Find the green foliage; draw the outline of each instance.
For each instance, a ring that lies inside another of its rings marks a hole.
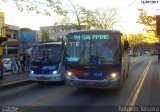
[[[136,56],[137,54],[137,52],[139,48],[139,46],[143,44],[145,39],[147,38],[142,34],[140,33],[137,34],[130,34],[128,35],[128,39],[132,52],[131,56]]]
[[[32,31],[32,29],[28,28],[20,28],[20,31]]]
[[[54,25],[65,25],[71,23],[72,23],[70,17],[68,16],[59,16],[61,17],[57,18],[57,20]]]
[[[85,7],[81,6],[77,4],[76,3],[74,0],[69,0],[69,6],[65,9],[67,13],[68,16],[66,16],[70,19],[71,18],[73,19],[69,21],[74,21],[75,21],[77,25],[79,30],[81,29],[81,25],[87,25],[88,28],[95,27],[93,28],[100,29],[104,29],[113,28],[113,27],[118,25],[119,21],[118,14],[118,10],[114,8],[106,9],[96,9],[94,10],[88,9]],[[64,21],[66,17],[65,15],[64,19]],[[72,23],[74,22],[70,22]]]
[[[65,11],[63,10],[61,6],[62,4],[62,0],[45,0],[41,1],[37,0],[1,0],[4,2],[8,2],[13,1],[16,6],[17,6],[19,11],[23,11],[26,10],[26,11],[31,12],[31,11],[36,13],[37,14],[43,14],[48,16],[51,15],[52,12],[56,12],[58,14],[65,15]]]
[[[42,36],[41,34],[42,38],[42,42],[51,42],[50,35],[48,31],[42,30]]]
[[[132,47],[137,46],[142,43],[143,43],[146,38],[143,34],[139,33],[137,34],[130,34],[128,35],[128,39],[129,43]]]
[[[69,16],[71,17],[69,18],[73,18],[76,19],[72,21],[76,21],[77,26],[78,24],[78,29],[81,30],[81,23],[82,25],[81,18],[83,14],[82,8],[83,7],[79,5],[74,1],[76,0],[68,0],[69,6],[64,10],[66,10],[66,14]]]
[[[156,16],[154,15],[152,16],[148,15],[147,11],[142,9],[139,9],[140,13],[139,17],[137,22],[146,26],[146,28],[144,30],[148,33],[154,35],[156,37],[157,36],[156,27]]]
[[[44,0],[40,1],[36,0],[3,0],[3,2],[6,2],[13,1],[20,11],[24,11],[25,10],[29,12],[34,12],[38,14],[51,15],[51,13],[55,12],[56,13],[63,16],[65,18],[60,21],[59,21],[56,23],[64,24],[68,22],[73,23],[75,23],[75,20],[79,30],[81,29],[81,25],[86,25],[89,27],[87,28],[93,27],[97,29],[104,29],[113,28],[113,27],[118,25],[119,19],[117,15],[118,15],[118,13],[117,9],[113,8],[107,9],[99,9],[91,10],[79,5],[74,1],[76,0],[66,0],[68,1],[60,0]],[[62,6],[67,2],[70,5],[67,7]]]
[[[118,25],[119,20],[118,19],[118,13],[117,9],[113,8],[109,9],[100,9],[92,10],[94,11],[89,10],[85,13],[84,14],[83,21],[85,22],[92,27],[96,28],[97,29],[108,29],[112,28],[117,25]]]

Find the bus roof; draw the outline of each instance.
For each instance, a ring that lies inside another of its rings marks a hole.
[[[68,33],[69,34],[75,33],[73,34],[82,33],[122,33],[118,30],[108,29],[95,29],[93,30],[80,30]]]

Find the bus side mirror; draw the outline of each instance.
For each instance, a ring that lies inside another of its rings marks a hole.
[[[129,45],[128,41],[124,41],[124,50],[128,50],[129,49]]]

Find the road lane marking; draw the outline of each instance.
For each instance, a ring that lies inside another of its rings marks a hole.
[[[38,105],[46,102],[52,99],[52,102],[54,98],[55,99],[64,95],[70,92],[70,90],[72,89],[68,88],[66,89],[65,89],[59,92],[46,97],[40,99],[31,103],[30,104],[25,106],[24,108],[21,108],[17,111],[19,112],[23,112],[28,110],[35,106],[39,106]]]
[[[134,106],[136,101],[141,89],[145,79],[147,75],[147,74],[152,62],[152,60],[150,60],[149,64],[147,66],[144,71],[142,75],[138,81],[138,82],[133,90],[126,103],[124,104],[127,106]]]

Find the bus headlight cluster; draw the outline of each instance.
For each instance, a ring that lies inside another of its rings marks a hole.
[[[53,74],[57,74],[59,72],[55,70],[54,72],[53,70]]]
[[[113,80],[119,78],[119,73],[117,72],[113,72],[115,73],[112,73],[108,75],[107,76],[108,81],[109,80]]]
[[[32,74],[34,74],[34,71],[32,70],[29,72]]]
[[[68,71],[66,73],[66,77],[73,79],[75,78],[74,74],[72,72]]]
[[[72,72],[67,72],[67,76],[69,76],[69,77],[73,75]]]

